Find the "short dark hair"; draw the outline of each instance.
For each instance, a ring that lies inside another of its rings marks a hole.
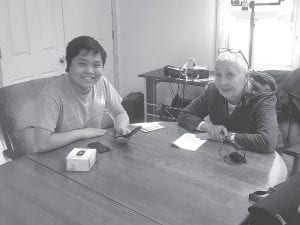
[[[71,65],[71,63],[74,57],[78,55],[80,51],[84,49],[88,51],[89,52],[91,51],[95,53],[96,54],[100,53],[103,65],[103,67],[106,61],[107,54],[106,52],[99,42],[93,38],[89,36],[79,36],[70,41],[67,46],[66,51],[66,59],[67,63],[66,72],[68,72]]]

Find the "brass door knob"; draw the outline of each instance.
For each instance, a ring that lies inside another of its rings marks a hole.
[[[59,62],[63,64],[64,62],[65,64],[65,56],[63,55],[59,57]]]

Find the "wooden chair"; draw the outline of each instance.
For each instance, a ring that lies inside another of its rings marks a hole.
[[[0,88],[0,119],[3,136],[7,149],[3,153],[4,157],[10,159],[14,159],[22,156],[25,154],[30,154],[36,152],[36,150],[33,139],[33,129],[30,125],[33,117],[34,104],[37,96],[43,87],[55,77],[49,77],[25,82],[12,85]]]
[[[0,88],[0,122],[4,140],[7,148],[3,152],[4,157],[7,159],[15,159],[27,154],[31,154],[36,152],[33,136],[33,128],[30,126],[33,119],[34,111],[33,113],[36,97],[44,86],[57,77],[49,77],[30,81],[29,81]],[[114,122],[106,112],[103,117],[101,127],[104,128],[111,126]]]

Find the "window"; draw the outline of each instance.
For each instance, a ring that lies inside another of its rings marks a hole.
[[[252,60],[252,66],[251,68],[259,70],[270,69],[282,69],[291,70],[299,67],[299,54],[300,50],[298,37],[299,31],[300,3],[296,0],[285,0],[279,5],[255,6],[255,23],[253,37]],[[231,6],[230,1],[218,0],[217,39],[216,48],[222,47],[237,48],[241,49],[248,59],[249,51],[250,25],[251,9],[243,10],[241,6]],[[220,14],[227,17],[225,21],[220,22]],[[274,0],[265,1],[261,0],[260,2],[274,2]]]

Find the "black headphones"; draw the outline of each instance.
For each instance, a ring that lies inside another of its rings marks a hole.
[[[224,143],[222,143],[219,149],[219,156],[223,158],[224,161],[229,164],[239,165],[245,163],[247,163],[246,156],[246,150],[244,149],[240,149],[237,144],[229,143],[226,144],[230,144],[234,146],[236,150],[228,154],[224,155],[221,154],[221,153],[223,146]],[[241,151],[242,153],[242,154],[240,153]]]
[[[228,156],[230,160],[234,163],[240,164],[242,163],[246,163],[247,161],[245,157],[245,153],[244,155],[239,154],[241,153],[235,152],[231,152]]]

